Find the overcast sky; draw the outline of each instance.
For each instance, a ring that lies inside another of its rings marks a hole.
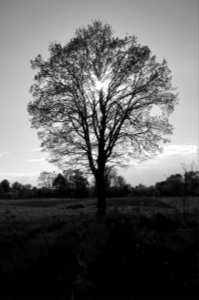
[[[170,119],[175,129],[171,139],[171,143],[166,146],[164,152],[155,159],[146,162],[121,172],[132,185],[143,183],[149,185],[163,179],[173,173],[182,172],[182,163],[189,168],[193,160],[198,164],[197,151],[198,135],[198,0],[192,0],[67,0],[0,0],[0,96],[0,180],[4,178],[34,183],[37,176],[42,170],[52,170],[57,169],[45,161],[45,155],[39,149],[40,143],[35,129],[31,129],[26,106],[31,99],[29,89],[33,81],[34,73],[30,66],[30,60],[38,54],[42,54],[44,58],[48,58],[48,47],[50,43],[55,41],[65,45],[74,35],[75,30],[82,26],[90,23],[95,19],[99,19],[110,24],[113,28],[116,36],[122,37],[126,34],[137,36],[139,43],[148,46],[160,62],[165,57],[172,72],[173,84],[179,94],[179,103]]]

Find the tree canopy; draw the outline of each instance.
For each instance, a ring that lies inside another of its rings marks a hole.
[[[64,47],[58,43],[51,44],[49,48],[50,58],[45,61],[40,54],[31,62],[32,68],[39,70],[35,77],[35,82],[30,89],[33,99],[28,106],[28,111],[31,117],[32,126],[39,130],[39,135],[42,141],[42,147],[50,153],[50,161],[64,169],[67,165],[89,169],[95,176],[99,190],[103,190],[104,180],[104,174],[106,166],[128,164],[128,158],[141,160],[152,156],[159,152],[161,144],[168,141],[168,135],[172,133],[172,127],[169,121],[169,116],[172,112],[177,101],[177,96],[173,90],[171,82],[171,73],[165,60],[159,63],[148,47],[138,44],[136,37],[127,35],[123,38],[115,37],[110,26],[99,21],[94,21],[91,25],[77,29],[75,36]]]

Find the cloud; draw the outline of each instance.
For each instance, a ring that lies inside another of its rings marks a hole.
[[[27,162],[42,162],[46,161],[46,158],[42,157],[44,158],[37,158],[27,159]]]
[[[36,176],[41,173],[39,172],[0,172],[0,177],[6,177],[4,176],[13,177],[27,177]]]
[[[6,155],[10,154],[10,152],[2,151],[0,151],[0,157],[2,157]]]
[[[137,165],[137,167],[144,169],[158,168],[159,166],[159,161],[154,159],[152,159],[145,161],[140,163],[140,164]]]
[[[30,152],[42,152],[42,148],[38,147],[39,148],[32,148],[31,147]]]
[[[17,181],[23,184],[30,184],[34,186],[38,185],[37,184],[37,180],[40,173],[41,172],[0,172],[0,181],[5,179],[9,180],[12,183],[16,181]]]
[[[126,169],[121,170],[121,174],[126,178],[128,182],[134,186],[140,183],[147,185],[151,185],[155,183],[166,179],[170,175],[179,173],[182,174],[184,173],[184,165],[189,170],[191,166],[197,166],[197,162],[198,162],[197,158],[198,146],[196,145],[166,145],[163,150],[164,151],[152,159],[139,163],[133,165]]]
[[[160,154],[163,155],[188,155],[197,154],[198,148],[198,146],[196,145],[166,145],[164,148],[162,153]]]
[[[182,165],[182,163],[185,163],[189,165],[192,161],[197,161],[197,157],[198,149],[197,145],[168,145],[164,146],[163,151],[155,157],[151,159],[144,161],[140,163],[136,163],[134,164],[134,168],[143,170],[147,169],[152,170],[152,169],[156,170],[159,168],[165,169],[165,170],[171,167],[171,166],[175,166]]]

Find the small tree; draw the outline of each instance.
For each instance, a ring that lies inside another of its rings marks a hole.
[[[170,197],[171,196],[178,196],[183,194],[184,184],[184,180],[182,175],[180,174],[176,174],[169,176],[166,180],[166,182]]]
[[[66,186],[66,181],[63,175],[59,173],[55,178],[53,181],[53,187],[57,189],[58,190],[64,190]]]
[[[3,188],[2,187],[0,182],[0,199],[3,199],[5,197],[5,193]]]
[[[68,182],[63,175],[59,173],[55,178],[53,182],[53,188],[55,188],[56,192],[57,195],[60,196],[70,196],[70,190],[71,190]]]
[[[71,187],[72,195],[76,197],[86,197],[88,194],[88,186],[89,184],[87,179],[84,175],[82,171],[78,169],[74,169],[76,170],[70,170],[65,172],[65,177],[68,178],[68,182],[69,182]]]
[[[84,167],[92,172],[96,180],[98,203],[98,214],[104,214],[106,209],[105,194],[105,167],[117,164],[126,165],[128,158],[142,160],[150,157],[159,152],[161,143],[168,141],[167,135],[172,133],[172,127],[169,123],[169,117],[175,106],[177,97],[173,92],[170,73],[166,61],[158,63],[148,47],[139,45],[135,36],[127,36],[123,38],[114,37],[112,29],[108,24],[103,24],[99,21],[94,21],[92,24],[77,30],[74,38],[64,46],[57,43],[50,45],[50,59],[44,60],[39,54],[32,62],[32,68],[39,70],[35,77],[35,82],[31,88],[33,99],[28,106],[28,111],[31,117],[32,126],[39,130],[39,135],[42,140],[42,147],[50,152],[50,161],[56,164],[63,169],[69,166],[75,166],[80,169]]]
[[[184,180],[186,184],[186,194],[189,196],[199,195],[199,171],[195,171],[191,170],[192,171],[185,171],[184,176]]]
[[[15,198],[19,198],[23,196],[23,190],[24,188],[22,184],[16,181],[16,182],[13,183],[11,187],[12,191],[12,197]]]
[[[120,196],[118,197],[124,196],[128,196],[128,195],[130,191],[131,186],[126,182],[123,176],[119,175],[116,174],[118,173],[113,173],[114,175],[111,179],[111,183],[109,187],[109,192],[111,196]]]
[[[182,194],[181,197],[184,220],[186,222],[187,222],[187,218],[188,200],[191,197],[189,196],[197,195],[197,191],[199,191],[199,171],[195,171],[191,170],[192,171],[187,171],[185,167],[184,169],[183,184]]]
[[[56,174],[57,173],[53,172],[42,171],[39,176],[38,179],[38,184],[40,188],[52,189],[53,185],[53,182],[56,176]]]
[[[11,189],[10,184],[10,182],[6,179],[5,179],[1,181],[1,185],[0,183],[2,189],[4,193],[9,193]]]

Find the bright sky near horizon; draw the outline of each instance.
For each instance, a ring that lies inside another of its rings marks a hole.
[[[33,82],[34,72],[30,66],[30,60],[39,54],[47,58],[49,44],[55,41],[65,45],[74,35],[75,30],[82,26],[90,23],[95,19],[99,19],[110,24],[113,28],[116,36],[122,37],[126,34],[137,36],[139,43],[148,46],[160,62],[165,57],[172,72],[173,84],[179,94],[179,102],[171,118],[171,122],[175,129],[171,138],[171,143],[166,146],[162,154],[153,159],[122,171],[128,182],[134,185],[141,183],[148,185],[164,179],[171,174],[183,171],[182,164],[189,168],[193,161],[198,164],[197,150],[199,133],[198,122],[198,7],[198,0],[83,0],[0,0],[0,38],[1,42],[0,55],[0,180],[6,178],[12,181],[16,180],[23,182],[36,184],[36,179],[39,173],[44,170],[48,171],[57,170],[54,166],[46,162],[44,153],[39,150],[40,143],[35,129],[31,129],[26,106],[31,99],[29,88]]]

